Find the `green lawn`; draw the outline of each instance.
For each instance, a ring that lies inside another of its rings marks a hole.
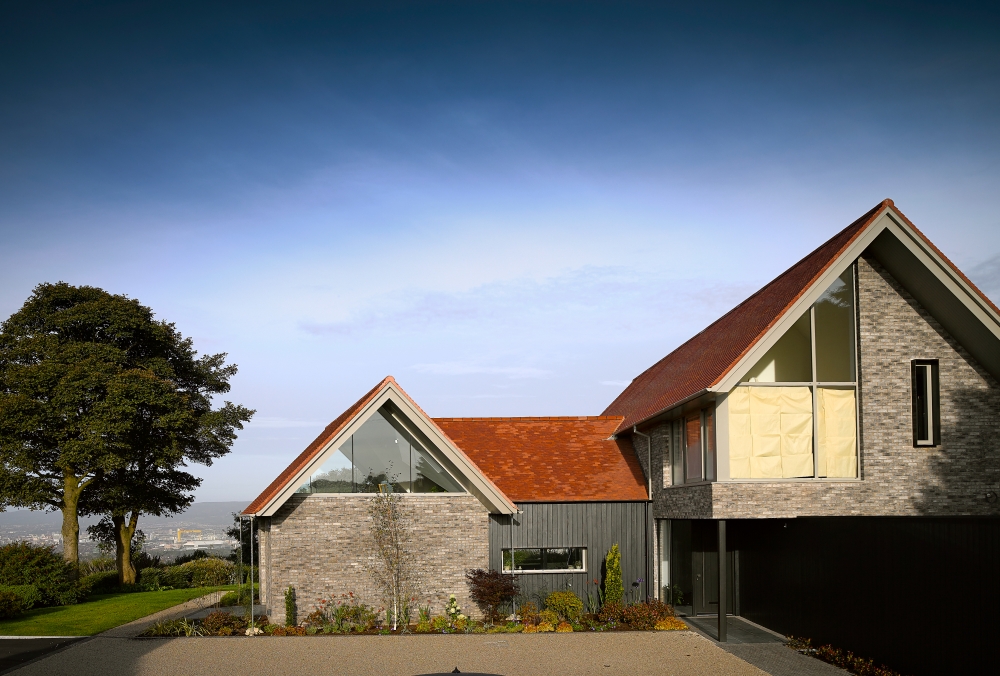
[[[80,636],[96,634],[221,589],[237,589],[233,587],[211,587],[117,594],[93,595],[88,601],[75,605],[43,608],[32,610],[15,619],[0,621],[0,635],[57,636]]]

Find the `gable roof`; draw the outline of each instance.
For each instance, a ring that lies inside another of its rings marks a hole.
[[[621,501],[639,501],[647,499],[646,483],[642,469],[629,441],[612,439],[612,434],[622,420],[622,416],[592,416],[584,417],[452,418],[437,418],[433,420],[513,501],[522,502]]]
[[[911,267],[914,262],[904,256],[916,257],[945,285],[952,284],[947,290],[966,304],[969,314],[987,325],[987,333],[1000,339],[1000,310],[925,237],[894,205],[892,200],[886,199],[866,213],[732,310],[638,376],[605,410],[603,414],[623,416],[616,433],[631,428],[705,392],[731,389],[742,370],[752,364],[783,332],[790,319],[798,316],[798,310],[808,304],[868,246],[885,251],[885,256],[900,261],[891,272]],[[885,230],[891,230],[892,242],[910,250],[901,255],[886,239],[876,240]],[[974,339],[988,342],[990,336],[977,335]],[[964,315],[951,324],[969,320]]]
[[[269,516],[280,507],[322,462],[327,454],[337,448],[383,405],[390,402],[403,414],[403,419],[397,419],[414,438],[425,440],[445,456],[434,458],[450,471],[464,488],[477,497],[491,512],[508,513],[516,512],[516,507],[447,436],[398,384],[392,376],[387,377],[331,422],[309,446],[293,460],[242,513],[248,515]]]

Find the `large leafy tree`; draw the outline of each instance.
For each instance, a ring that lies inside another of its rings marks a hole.
[[[190,339],[183,338],[172,324],[154,319],[152,311],[137,301],[92,287],[41,283],[21,309],[0,325],[0,500],[3,505],[62,510],[64,558],[72,563],[78,560],[79,514],[102,513],[122,522],[121,535],[130,535],[119,548],[125,554],[139,514],[178,512],[192,501],[187,494],[199,481],[179,469],[189,462],[207,464],[228,452],[237,432],[254,412],[229,402],[213,410],[211,396],[227,392],[237,366],[225,364],[225,354],[198,356]]]

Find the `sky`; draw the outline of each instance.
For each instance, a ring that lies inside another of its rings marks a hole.
[[[225,458],[193,472],[204,479],[198,501],[251,500],[338,414],[390,373],[431,416],[598,415],[630,380],[887,196],[995,301],[1000,297],[1000,18],[994,5],[907,2],[849,3],[410,2],[390,3],[37,2],[8,0],[0,26],[0,320],[15,312],[41,281],[91,285],[138,299],[208,353],[224,352],[240,369],[227,398],[258,411]]]

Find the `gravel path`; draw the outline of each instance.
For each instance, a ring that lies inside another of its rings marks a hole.
[[[512,676],[547,674],[613,675],[622,674],[669,674],[674,676],[731,674],[759,676],[766,673],[720,648],[694,632],[619,632],[573,634],[273,637],[142,639],[119,638],[102,635],[16,670],[17,676],[151,675],[217,676],[221,674],[294,675],[327,673],[382,676],[397,674],[407,676],[437,672],[450,672],[457,667],[463,672],[482,672]]]

